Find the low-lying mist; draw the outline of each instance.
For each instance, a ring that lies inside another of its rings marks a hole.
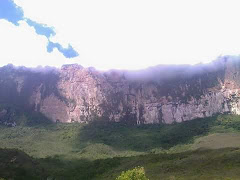
[[[90,71],[96,71],[100,72],[104,75],[110,77],[114,75],[125,79],[131,81],[145,81],[162,82],[170,80],[183,78],[187,79],[195,76],[207,73],[213,73],[224,69],[226,62],[240,62],[240,56],[220,56],[215,60],[209,63],[204,64],[200,63],[195,65],[182,64],[176,65],[159,65],[140,70],[115,70],[99,71],[92,67],[86,68]],[[60,69],[55,67],[45,66],[46,67],[40,66],[34,68],[30,68],[22,66],[16,66],[9,64],[0,68],[0,70],[5,68],[13,69],[18,71],[48,74],[49,73],[56,73],[60,71]],[[79,67],[80,70],[84,67],[78,64],[69,64],[67,65],[63,65],[62,68],[67,69],[70,67]]]

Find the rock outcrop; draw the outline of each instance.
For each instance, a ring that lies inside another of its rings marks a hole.
[[[221,113],[225,113],[240,114],[240,62],[232,57],[223,57],[207,65],[183,66],[161,66],[152,68],[142,71],[118,71],[100,72],[92,68],[84,68],[79,65],[65,65],[60,69],[49,69],[44,72],[34,69],[21,68],[16,68],[10,65],[0,68],[0,104],[12,104],[30,110],[40,112],[50,119],[55,122],[88,122],[94,120],[123,121],[134,124],[172,123],[186,121],[198,118],[209,117]],[[1,111],[0,116],[6,112]]]

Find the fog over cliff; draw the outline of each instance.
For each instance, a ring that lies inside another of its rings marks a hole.
[[[103,73],[101,74],[109,75],[114,74],[120,76],[122,76],[128,80],[133,81],[147,81],[162,82],[177,78],[190,78],[195,75],[199,75],[205,73],[213,72],[218,70],[223,67],[223,62],[228,60],[235,61],[240,61],[240,56],[219,56],[217,59],[209,63],[201,64],[203,63],[195,64],[196,65],[182,64],[171,65],[161,64],[156,66],[152,66],[144,69],[134,70],[129,70],[125,69],[121,70],[114,69],[102,71],[99,71],[93,67],[87,67],[92,71],[97,71]],[[40,66],[33,68],[34,67],[16,66],[9,64],[3,67],[8,67],[13,68],[20,71],[29,71],[39,73],[47,73],[56,72],[60,70],[60,68],[49,66]],[[73,66],[77,66],[80,68],[85,68],[78,64],[66,64],[61,67]]]
[[[149,67],[145,69],[137,70],[110,70],[104,73],[108,74],[115,73],[120,74],[126,78],[127,79],[133,81],[152,81],[162,83],[162,82],[174,79],[185,78],[190,78],[195,75],[199,75],[204,73],[215,72],[222,68],[224,66],[223,62],[228,60],[235,61],[240,61],[240,57],[238,56],[221,56],[215,60],[209,63],[202,64],[202,63],[194,65],[183,64],[175,65],[165,65],[165,64]]]

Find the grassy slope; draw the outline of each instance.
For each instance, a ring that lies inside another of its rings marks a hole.
[[[0,177],[3,177],[7,179],[13,178],[19,180],[29,179],[34,180],[40,180],[40,177],[47,178],[48,175],[47,175],[46,171],[43,166],[40,165],[38,161],[30,157],[26,154],[25,153],[15,149],[10,149],[12,150],[6,149],[0,149]]]
[[[127,126],[123,124],[98,122],[87,125],[75,124],[50,124],[38,126],[19,126],[12,128],[0,126],[0,148],[18,148],[34,158],[39,164],[37,169],[45,169],[42,176],[52,176],[65,179],[113,179],[124,170],[140,165],[145,167],[147,176],[152,180],[157,179],[221,179],[221,177],[240,179],[240,152],[238,148],[240,147],[240,116],[235,116],[225,115],[212,118],[201,119],[172,125],[156,125],[134,126]],[[0,177],[8,177],[4,173],[0,171]],[[36,177],[41,175],[35,173]],[[28,172],[33,172],[29,168]],[[2,157],[2,153],[0,153],[0,158]]]
[[[196,179],[203,179],[201,180],[210,179],[208,180],[217,179],[239,179],[240,175],[240,170],[239,172],[240,164],[240,150],[237,148],[228,148],[230,149],[210,150],[205,150],[189,151],[180,153],[168,154],[152,154],[127,158],[122,158],[119,165],[111,170],[96,178],[97,179],[103,179],[107,180],[113,179],[119,175],[122,170],[131,169],[137,166],[143,166],[149,179],[154,180],[169,179],[187,179],[191,180]]]

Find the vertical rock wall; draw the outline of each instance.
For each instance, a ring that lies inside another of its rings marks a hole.
[[[219,113],[227,113],[240,114],[239,89],[240,91],[240,62],[237,60],[229,60],[227,57],[207,65],[201,65],[180,69],[169,69],[171,76],[163,78],[168,70],[154,74],[153,72],[153,78],[144,79],[144,72],[140,79],[134,74],[118,71],[113,71],[105,73],[97,71],[92,68],[84,68],[78,65],[65,65],[60,69],[51,71],[47,73],[37,72],[30,72],[26,69],[19,70],[12,67],[5,67],[0,69],[0,103],[14,103],[18,105],[22,105],[26,108],[41,112],[46,116],[53,121],[70,122],[87,122],[96,119],[103,119],[116,122],[123,121],[135,124],[172,123],[186,121],[198,118],[209,117]],[[11,87],[11,93],[5,89]],[[141,72],[136,73],[141,75]]]

